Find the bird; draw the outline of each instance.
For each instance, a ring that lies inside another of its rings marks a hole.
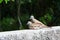
[[[30,18],[31,22],[42,25],[46,27],[49,27],[47,26],[41,22],[39,20],[35,19],[33,15],[31,15]]]
[[[29,29],[33,29],[32,22],[30,21],[28,21],[27,24],[29,28]]]
[[[37,29],[46,28],[46,26],[40,24],[34,23],[30,21],[28,21],[27,24],[30,30],[31,29]]]
[[[36,19],[35,19],[33,15],[32,16],[31,14],[30,19],[33,23],[42,23]]]

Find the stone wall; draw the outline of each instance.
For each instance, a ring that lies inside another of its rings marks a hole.
[[[0,32],[0,40],[60,40],[60,26],[56,26],[58,27],[45,28],[37,30],[22,30],[12,31],[4,32]]]

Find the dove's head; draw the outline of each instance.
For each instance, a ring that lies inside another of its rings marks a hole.
[[[32,23],[33,22],[29,21],[28,20],[27,25],[31,25]]]
[[[32,15],[31,14],[30,19],[34,19],[34,16]]]

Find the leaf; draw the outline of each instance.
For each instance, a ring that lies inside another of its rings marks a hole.
[[[0,0],[0,5],[3,1],[4,0]]]
[[[11,0],[14,2],[16,0]]]
[[[7,3],[7,1],[9,0],[5,0],[6,5]]]
[[[49,23],[52,19],[52,17],[48,12],[45,16],[44,14],[45,20],[46,18]]]
[[[9,1],[11,0],[5,0],[6,5],[8,2]]]
[[[40,21],[46,25],[47,25],[47,23],[44,17],[42,17],[41,16]]]
[[[19,3],[23,4],[25,2],[22,1]]]
[[[32,1],[33,0],[29,0],[30,4]]]

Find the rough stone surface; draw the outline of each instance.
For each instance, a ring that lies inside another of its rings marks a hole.
[[[22,30],[12,31],[4,32],[0,32],[0,40],[60,40],[60,26],[56,26],[58,27],[45,28],[37,30]]]

